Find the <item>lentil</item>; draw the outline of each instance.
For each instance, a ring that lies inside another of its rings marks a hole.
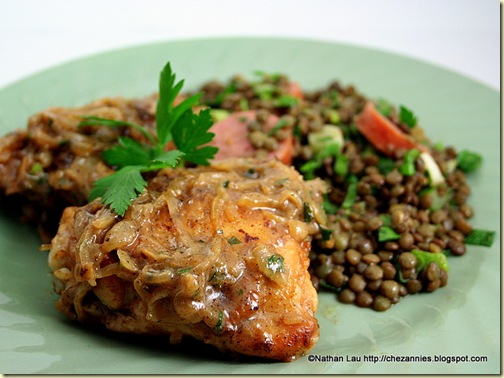
[[[411,175],[402,174],[400,168],[404,162],[406,150],[399,149],[386,156],[378,152],[364,137],[354,137],[358,132],[354,126],[354,118],[369,100],[350,85],[346,86],[336,81],[321,89],[303,92],[303,100],[292,106],[280,107],[275,103],[275,95],[289,95],[289,79],[282,75],[271,76],[264,74],[261,81],[273,87],[272,99],[258,98],[254,85],[240,75],[232,79],[235,91],[224,96],[219,108],[236,112],[244,102],[249,108],[258,110],[256,120],[248,125],[250,142],[257,149],[256,156],[265,158],[285,140],[294,133],[294,167],[299,169],[304,164],[317,158],[317,154],[308,143],[308,134],[329,125],[338,125],[345,139],[339,153],[347,162],[346,171],[335,172],[336,157],[330,155],[322,160],[312,175],[323,179],[331,186],[326,198],[334,205],[334,212],[328,215],[328,227],[333,230],[330,240],[314,239],[310,256],[310,270],[315,288],[322,290],[319,279],[341,289],[337,296],[339,301],[372,308],[377,311],[386,311],[404,295],[433,291],[448,284],[448,273],[436,264],[430,263],[421,271],[417,271],[417,260],[411,252],[416,248],[431,253],[449,253],[456,257],[466,253],[464,238],[473,230],[469,220],[475,213],[467,201],[471,192],[464,173],[452,164],[457,158],[457,151],[452,147],[429,149],[444,175],[445,183],[434,187],[430,186],[427,168],[422,158],[415,159],[415,172]],[[410,128],[400,122],[397,108],[393,107],[389,117],[402,131],[418,142],[430,145],[420,126]],[[223,94],[228,85],[212,82],[203,87],[203,98],[210,103]],[[279,117],[284,126],[271,135],[263,129],[270,112]],[[379,242],[377,236],[382,226],[389,226],[398,234],[398,238]],[[351,177],[355,180],[356,197],[354,202],[342,209]]]
[[[392,304],[389,298],[387,298],[381,295],[377,295],[374,300],[373,305],[373,309],[377,311],[384,311],[388,310],[391,306]]]

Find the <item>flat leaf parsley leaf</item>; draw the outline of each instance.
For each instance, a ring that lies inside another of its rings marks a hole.
[[[138,194],[142,191],[146,184],[146,183],[141,174],[141,166],[125,166],[117,171],[113,174],[102,178],[96,181],[90,195],[90,201],[101,196],[103,204],[110,204],[116,213],[123,216],[130,204],[132,198],[136,198]]]
[[[176,83],[176,77],[168,62],[161,72],[159,84],[159,95],[156,111],[156,136],[151,135],[143,126],[130,122],[113,120],[92,116],[82,116],[83,120],[78,126],[131,127],[141,132],[150,144],[143,144],[129,137],[120,137],[117,145],[103,152],[103,159],[111,166],[117,169],[114,173],[96,181],[91,191],[90,200],[101,197],[103,203],[110,206],[117,214],[123,216],[134,198],[140,194],[147,184],[142,176],[143,172],[159,170],[166,167],[176,167],[186,161],[201,165],[207,165],[219,149],[212,146],[202,146],[213,140],[214,134],[208,131],[213,123],[209,110],[203,110],[197,114],[193,112],[192,107],[198,103],[201,95],[197,94],[186,98],[174,107],[175,101],[183,85],[183,80]],[[167,143],[173,140],[176,149],[166,150]]]

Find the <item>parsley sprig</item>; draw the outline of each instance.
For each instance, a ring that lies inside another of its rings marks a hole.
[[[117,145],[103,152],[103,159],[111,166],[117,169],[113,174],[100,179],[95,182],[90,194],[90,201],[100,197],[103,203],[110,206],[117,214],[123,216],[130,205],[132,200],[140,194],[147,184],[141,173],[159,170],[163,168],[180,166],[185,161],[200,165],[207,165],[217,152],[219,148],[205,145],[213,139],[214,134],[208,131],[213,124],[209,108],[194,114],[192,107],[199,103],[201,94],[191,95],[175,106],[174,102],[183,86],[183,80],[176,82],[176,77],[171,68],[168,62],[161,72],[159,83],[159,96],[156,111],[156,137],[148,132],[143,126],[130,122],[113,120],[92,116],[82,116],[83,120],[78,126],[130,127],[140,131],[149,142],[144,144],[128,137],[120,137]],[[176,149],[167,150],[166,145],[173,140]]]

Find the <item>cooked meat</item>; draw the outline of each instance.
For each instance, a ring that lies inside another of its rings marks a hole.
[[[143,142],[143,134],[131,128],[87,127],[78,127],[82,115],[89,115],[118,120],[134,122],[144,125],[150,130],[154,129],[156,97],[152,96],[141,100],[127,100],[120,98],[98,100],[82,107],[70,108],[51,108],[34,115],[30,118],[26,129],[14,131],[0,138],[0,198],[5,206],[10,205],[28,221],[39,225],[42,237],[47,240],[54,235],[63,209],[69,205],[85,205],[92,185],[97,179],[113,172],[102,160],[100,153],[116,144],[120,135],[126,135]]]
[[[85,323],[99,323],[114,331],[147,334],[169,334],[171,342],[177,342],[185,334],[223,350],[284,361],[291,361],[314,346],[319,336],[319,326],[314,316],[317,306],[317,296],[308,273],[310,241],[326,218],[320,207],[324,185],[318,180],[304,181],[297,171],[276,161],[264,162],[242,159],[228,159],[208,167],[165,169],[157,175],[121,218],[96,200],[82,207],[70,207],[65,210],[58,232],[52,242],[48,263],[54,273],[56,290],[61,296],[56,306],[70,318]]]

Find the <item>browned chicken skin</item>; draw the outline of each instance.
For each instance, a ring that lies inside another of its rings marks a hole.
[[[84,323],[100,323],[112,330],[122,332],[170,335],[171,342],[177,342],[185,334],[224,350],[283,361],[290,361],[307,352],[319,339],[319,326],[314,316],[317,306],[317,294],[311,283],[308,271],[311,236],[325,220],[320,206],[323,184],[317,180],[305,182],[295,170],[278,162],[259,162],[254,160],[234,159],[221,161],[209,167],[165,170],[149,182],[148,188],[134,201],[124,217],[119,217],[97,200],[83,207],[70,207],[65,210],[58,232],[52,242],[49,264],[54,273],[56,290],[61,296],[57,307],[71,318]]]

